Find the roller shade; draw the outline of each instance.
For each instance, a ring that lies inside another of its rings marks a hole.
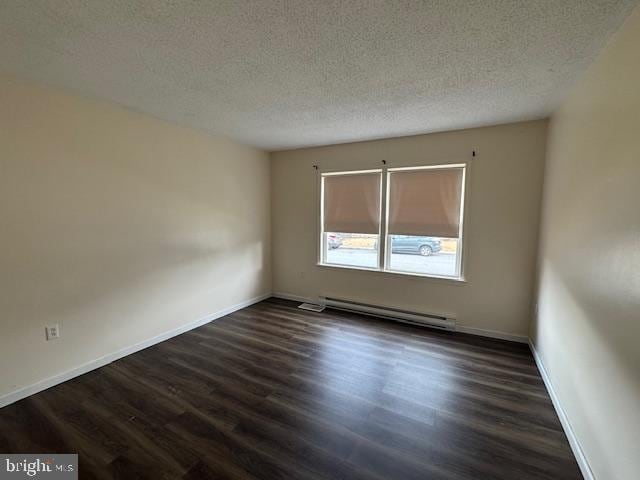
[[[463,166],[453,168],[445,168],[396,171],[389,173],[389,207],[388,234],[458,238],[460,231],[460,216],[463,173]]]
[[[380,214],[380,196],[381,172],[363,173],[332,175],[326,175],[322,177],[323,185],[323,210],[324,232],[379,234]]]

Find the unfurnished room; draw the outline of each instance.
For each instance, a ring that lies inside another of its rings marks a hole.
[[[640,476],[640,0],[0,0],[0,479],[495,480],[637,480]]]

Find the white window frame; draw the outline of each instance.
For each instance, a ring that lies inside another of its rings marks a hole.
[[[319,249],[317,262],[319,266],[326,267],[368,271],[461,282],[465,282],[463,257],[466,249],[464,240],[465,208],[467,193],[467,171],[469,167],[469,163],[443,163],[441,164],[395,167],[386,167],[378,169],[372,169],[345,171],[336,171],[322,172],[320,176],[319,189],[320,193],[319,218]],[[390,184],[389,180],[393,172],[433,169],[449,169],[452,168],[462,168],[462,189],[460,203],[460,225],[457,249],[456,268],[456,275],[451,276],[395,270],[390,268],[390,260],[391,250],[386,248],[389,242],[388,227],[389,207],[388,200]],[[381,173],[380,226],[378,234],[378,267],[365,267],[343,264],[327,263],[325,257],[327,249],[324,228],[324,177],[336,175],[363,174],[361,173]]]

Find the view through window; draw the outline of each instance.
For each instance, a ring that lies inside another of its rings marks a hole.
[[[379,235],[375,234],[359,234],[330,232],[325,234],[326,238],[326,243],[325,262],[331,264],[360,267],[365,268],[378,268],[379,259],[378,242]]]
[[[388,270],[411,273],[439,276],[453,277],[457,276],[458,266],[458,239],[446,238],[400,235],[389,235],[390,251],[388,265]]]

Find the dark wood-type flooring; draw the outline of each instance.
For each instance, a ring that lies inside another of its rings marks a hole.
[[[527,345],[438,331],[329,310],[319,314],[299,310],[296,303],[271,299],[237,312],[9,406],[0,410],[0,453],[79,453],[81,478],[290,479],[567,479],[582,478]]]

